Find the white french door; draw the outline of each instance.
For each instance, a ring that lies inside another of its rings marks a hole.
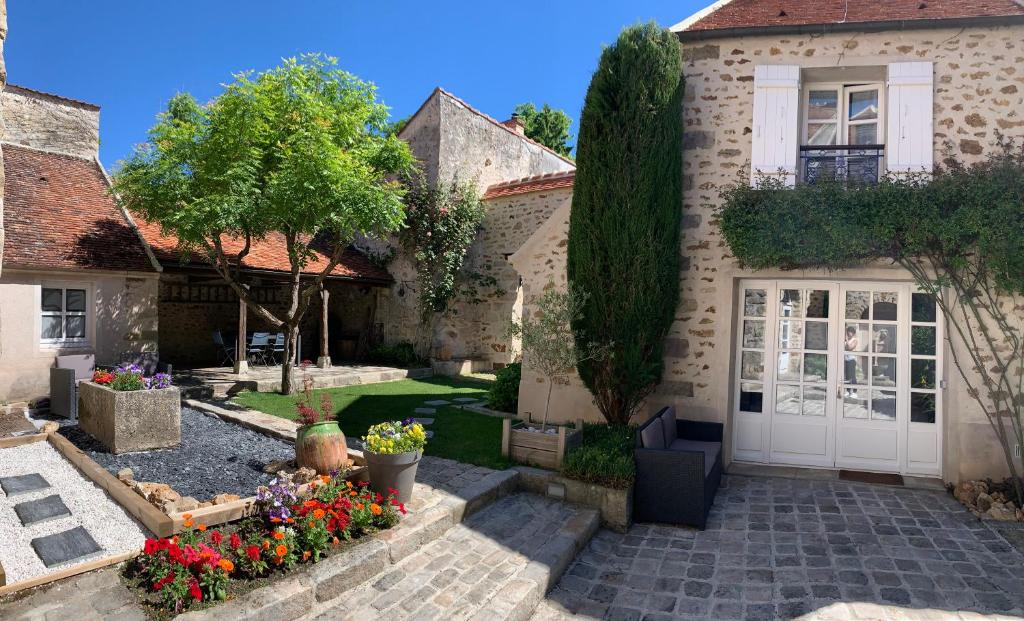
[[[733,419],[733,457],[739,461],[940,475],[941,433],[938,381],[940,330],[932,300],[901,283],[846,283],[815,281],[744,281],[740,284]]]

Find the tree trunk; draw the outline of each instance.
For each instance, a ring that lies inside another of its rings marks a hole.
[[[554,379],[550,376],[548,379],[548,385],[544,413],[542,421],[542,431],[546,430],[546,424],[548,416],[551,393],[552,393],[553,383]]]
[[[285,332],[285,351],[282,366],[281,393],[287,395],[294,394],[296,389],[294,379],[294,366],[296,353],[298,334],[298,325],[290,326],[284,326]]]

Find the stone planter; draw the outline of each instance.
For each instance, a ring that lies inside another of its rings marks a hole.
[[[348,458],[346,438],[336,421],[325,421],[309,425],[305,425],[297,428],[295,441],[296,461],[300,467],[306,467],[314,469],[319,474],[328,474],[334,471],[342,471],[347,464]]]
[[[408,503],[411,498],[418,464],[422,456],[422,451],[416,451],[392,454],[378,454],[367,450],[363,453],[369,472],[370,486],[373,491],[386,495],[390,489],[398,490],[397,502]]]
[[[79,424],[82,429],[94,437],[114,454],[179,446],[181,438],[180,392],[176,387],[150,390],[128,391],[115,391],[107,387],[90,382],[82,382],[79,387]]]

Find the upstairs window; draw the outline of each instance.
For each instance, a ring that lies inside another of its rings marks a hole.
[[[70,344],[86,342],[87,306],[87,291],[82,288],[44,287],[41,292],[41,342],[49,344]]]
[[[824,179],[837,179],[853,183],[877,183],[882,167],[884,153],[883,88],[881,84],[807,84],[804,89],[804,119],[800,151],[801,162],[800,173],[803,182],[812,183]]]

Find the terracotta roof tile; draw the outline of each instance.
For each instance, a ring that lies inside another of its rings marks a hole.
[[[36,269],[92,269],[150,271],[154,269],[141,240],[110,196],[105,175],[97,161],[7,144],[2,145],[5,174],[4,223],[6,231],[3,266]]]
[[[566,171],[564,172],[548,173],[500,183],[488,187],[483,197],[484,200],[527,193],[560,188],[571,188],[574,183],[575,171]]]
[[[1024,16],[1024,6],[1015,0],[732,0],[724,3],[688,24],[684,21],[672,29],[685,32],[764,27],[776,27],[923,20],[942,20],[964,18],[985,18],[1015,16]]]
[[[273,234],[262,240],[253,241],[249,253],[243,260],[243,266],[250,269],[277,272],[291,272],[284,236],[280,234]],[[337,278],[378,283],[387,283],[393,280],[387,270],[375,265],[365,254],[351,246],[346,249],[340,262],[331,272],[331,276]],[[139,228],[160,263],[166,266],[182,264],[177,239],[171,236],[163,235],[158,224],[145,222],[141,217],[136,217]],[[318,274],[328,265],[329,257],[325,254],[318,254],[315,260],[309,262],[302,273],[309,274]],[[243,247],[243,239],[230,239],[225,241],[225,252],[236,253]],[[208,265],[206,258],[194,253],[189,259],[192,264]]]

